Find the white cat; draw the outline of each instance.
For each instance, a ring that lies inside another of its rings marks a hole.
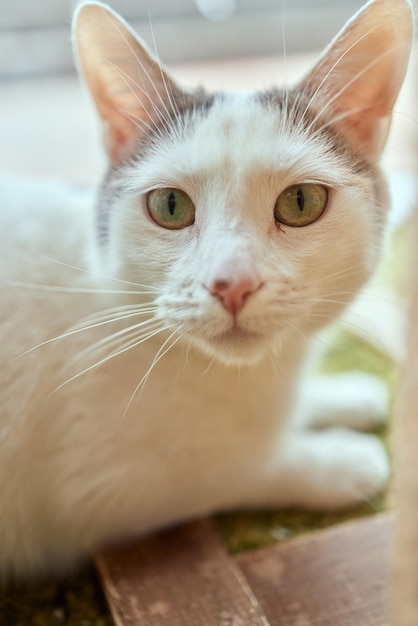
[[[73,200],[64,188],[51,195],[38,185],[28,190],[4,181],[1,200],[0,549],[1,575],[25,576],[64,570],[102,545],[185,519],[232,507],[344,507],[369,498],[385,486],[389,463],[378,439],[343,427],[367,428],[384,418],[386,393],[375,379],[350,375],[300,388],[301,374],[311,336],[340,313],[377,266],[387,210],[387,192],[377,162],[387,136],[393,106],[405,74],[411,42],[412,14],[407,0],[375,0],[366,5],[331,44],[310,73],[296,88],[251,94],[217,94],[182,90],[117,14],[99,3],[83,3],[76,12],[74,34],[81,69],[103,121],[110,166],[95,211],[81,198]]]

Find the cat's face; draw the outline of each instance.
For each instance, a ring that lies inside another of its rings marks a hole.
[[[367,76],[368,100],[364,103],[363,74],[376,50],[359,64],[357,49],[349,68],[351,77],[331,76],[336,55],[343,66],[350,46],[362,46],[362,29],[369,29],[369,22],[354,28],[349,41],[345,32],[297,89],[260,94],[211,95],[182,92],[162,69],[155,70],[144,47],[135,50],[131,85],[124,64],[116,73],[125,83],[125,95],[100,88],[95,100],[108,126],[108,148],[113,165],[104,187],[106,210],[101,210],[101,244],[108,271],[126,280],[153,286],[154,317],[224,363],[253,363],[278,345],[284,337],[310,334],[333,318],[349,302],[376,265],[387,207],[385,187],[375,163],[387,133],[388,115],[404,73],[407,54],[383,55],[373,73],[383,64],[381,78],[372,88]],[[107,28],[116,17],[99,5],[85,5],[80,37],[82,49],[90,11],[106,12]],[[384,60],[395,57],[397,80],[389,91],[383,83],[388,67]],[[118,45],[140,46],[130,30],[124,30],[124,41]],[[361,94],[355,101],[356,91],[343,86],[351,81]],[[91,54],[84,68],[89,81],[90,70]],[[136,74],[143,74],[141,87]],[[127,26],[117,21],[118,30]],[[385,7],[385,0],[373,4]]]
[[[314,137],[287,120],[286,114],[279,106],[280,95],[269,100],[256,95],[242,96],[220,96],[211,100],[211,105],[183,112],[182,121],[176,122],[170,136],[156,137],[138,161],[128,165],[110,181],[121,189],[113,202],[106,246],[114,248],[112,256],[120,266],[119,274],[125,279],[156,286],[157,317],[173,329],[177,329],[209,352],[228,362],[247,362],[261,356],[285,335],[311,332],[329,321],[349,301],[375,265],[386,211],[386,197],[383,183],[371,167],[346,154],[326,132]]]

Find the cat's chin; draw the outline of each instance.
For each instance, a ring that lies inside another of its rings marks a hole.
[[[255,332],[246,330],[238,327],[234,327],[229,330],[209,338],[193,337],[194,344],[210,357],[215,357],[224,364],[230,366],[236,366],[255,365],[261,361],[272,348],[272,338]]]

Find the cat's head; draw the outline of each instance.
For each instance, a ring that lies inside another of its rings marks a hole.
[[[376,266],[387,210],[387,193],[377,163],[388,133],[392,109],[405,74],[412,39],[412,11],[407,0],[374,0],[364,7],[329,46],[309,74],[295,87],[263,93],[217,94],[182,89],[124,21],[110,9],[98,3],[82,3],[75,15],[75,38],[80,66],[102,119],[110,166],[99,208],[99,241],[107,271],[130,281],[152,285],[155,289],[156,317],[226,363],[246,363],[259,359],[285,337],[310,334],[333,318],[348,303]]]

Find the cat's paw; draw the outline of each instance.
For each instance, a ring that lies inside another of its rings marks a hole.
[[[282,493],[284,504],[316,509],[333,510],[350,507],[356,504],[369,501],[385,489],[390,473],[388,457],[380,440],[374,436],[344,429],[331,429],[323,431],[308,433],[287,443],[285,466],[286,486]]]
[[[305,422],[310,428],[321,428],[335,426],[341,426],[362,431],[373,430],[386,422],[389,410],[389,392],[383,381],[376,376],[358,371],[354,371],[341,374],[317,377],[308,384],[305,390],[305,396],[304,409],[306,413]]]
[[[323,433],[317,450],[319,464],[317,471],[324,481],[321,485],[321,493],[318,494],[321,505],[329,509],[349,507],[355,504],[369,501],[384,490],[388,482],[390,470],[387,454],[380,440],[374,436],[341,429],[334,429]]]

